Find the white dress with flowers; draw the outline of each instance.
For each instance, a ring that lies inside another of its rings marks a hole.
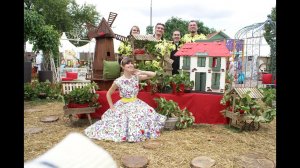
[[[143,141],[150,138],[157,138],[160,134],[160,129],[165,125],[166,116],[157,113],[153,108],[143,101],[137,98],[136,100],[129,102],[124,102],[121,100],[119,100],[114,104],[115,108],[115,112],[109,109],[103,114],[102,119],[96,122],[84,130],[84,133],[90,138],[101,140],[111,140],[117,142],[127,141],[132,142],[136,142]],[[137,76],[133,76],[129,79],[122,76],[118,78],[113,82],[119,87],[120,98],[128,98],[137,97],[139,89],[139,82]]]

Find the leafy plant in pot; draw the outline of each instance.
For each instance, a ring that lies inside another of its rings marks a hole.
[[[186,72],[185,72],[181,69],[180,71],[179,69],[179,74],[176,74],[172,75],[171,82],[172,87],[173,91],[173,93],[178,94],[183,94],[184,92],[186,82],[190,82],[189,74]]]
[[[64,97],[64,101],[66,105],[70,108],[75,108],[90,107],[94,107],[98,108],[99,107],[98,98],[99,95],[93,92],[92,90],[96,90],[98,89],[98,85],[96,83],[92,83],[87,85],[82,88],[76,88],[69,93],[70,94],[66,94],[62,97]]]
[[[167,118],[165,125],[165,129],[169,130],[178,129],[183,129],[193,125],[195,118],[191,112],[186,108],[185,108],[181,110],[177,103],[172,100],[167,100],[164,98],[156,98],[154,99],[158,104],[158,105],[156,109],[158,113],[159,113],[168,117]]]
[[[165,98],[159,97],[161,98],[154,98],[158,105],[156,109],[156,111],[160,114],[165,115],[167,118],[164,129],[171,130],[175,129],[176,125],[177,120],[178,122],[178,117],[180,113],[180,109],[177,103],[172,100],[166,100]]]

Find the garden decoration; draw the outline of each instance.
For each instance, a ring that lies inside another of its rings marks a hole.
[[[64,115],[68,115],[71,122],[72,122],[72,115],[75,114],[86,114],[88,117],[90,124],[92,124],[90,113],[94,113],[96,108],[97,108],[101,107],[98,102],[98,94],[95,93],[95,91],[98,87],[96,83],[80,82],[76,82],[72,81],[74,82],[64,82],[63,85],[63,90],[65,106],[63,108],[64,111]]]
[[[106,19],[102,18],[101,22],[99,23],[98,27],[93,25],[89,23],[87,23],[88,34],[88,38],[90,39],[95,38],[96,40],[94,57],[92,65],[92,69],[87,75],[87,79],[91,80],[97,83],[98,83],[98,85],[107,90],[111,85],[114,79],[109,78],[109,79],[105,76],[106,74],[104,73],[105,65],[104,66],[105,61],[113,62],[117,62],[115,58],[113,39],[114,38],[121,41],[128,41],[127,37],[125,37],[121,35],[116,34],[112,31],[111,27],[114,21],[117,16],[117,13],[110,12],[109,17],[107,22]]]
[[[227,58],[231,56],[230,52],[226,46],[226,41],[214,41],[203,40],[192,43],[187,43],[182,46],[174,55],[180,57],[180,64],[179,68],[189,72],[190,81],[195,81],[194,88],[193,90],[203,92],[207,92],[224,93],[225,89],[226,65]]]
[[[260,122],[265,122],[267,123],[272,121],[276,115],[276,109],[269,106],[263,101],[264,96],[259,89],[255,88],[235,88],[225,93],[220,103],[226,105],[226,109],[221,111],[225,116],[229,118],[229,125],[240,129],[240,131],[247,130],[251,131],[255,130],[259,130],[260,126]]]
[[[188,128],[186,127],[192,126],[195,120],[195,119],[192,113],[185,108],[181,110],[177,102],[175,102],[172,100],[165,100],[167,99],[160,97],[162,98],[154,98],[154,99],[158,104],[156,111],[161,114],[166,116],[167,118],[164,128],[167,130],[172,130],[176,128],[179,129]]]

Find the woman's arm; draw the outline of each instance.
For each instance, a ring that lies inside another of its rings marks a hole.
[[[153,78],[156,74],[156,72],[148,71],[142,71],[137,69],[135,73],[137,75],[138,75],[139,80],[144,80]]]
[[[113,83],[109,90],[107,91],[106,96],[107,100],[111,110],[115,110],[112,100],[111,96],[118,87],[114,82]]]

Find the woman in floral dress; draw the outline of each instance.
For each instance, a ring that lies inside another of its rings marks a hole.
[[[134,68],[133,61],[132,59],[127,57],[121,60],[121,66],[124,71],[123,75],[115,80],[106,95],[110,108],[103,114],[102,119],[96,122],[84,130],[84,132],[89,138],[101,140],[111,140],[117,142],[121,142],[125,141],[132,142],[138,142],[143,141],[147,139],[153,138],[157,138],[160,134],[160,129],[165,125],[166,116],[157,113],[153,108],[143,101],[137,98],[137,96],[139,89],[139,80],[144,80],[149,79],[155,76],[157,74],[155,72],[147,71],[141,71]],[[112,102],[111,96],[118,87],[121,99],[114,104]]]

